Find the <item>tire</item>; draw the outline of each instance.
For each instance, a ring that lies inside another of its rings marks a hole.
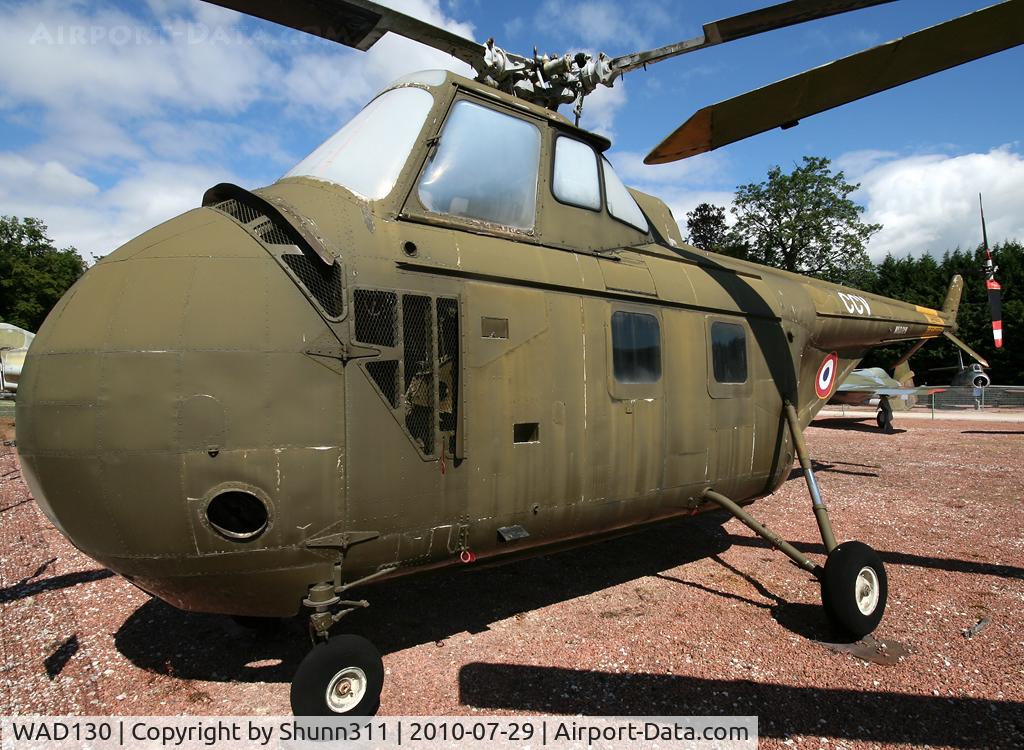
[[[822,578],[822,601],[827,615],[833,624],[859,639],[873,632],[882,618],[887,601],[888,587],[887,578],[883,564],[877,553],[869,546],[857,541],[848,541],[837,546],[827,557]]]
[[[384,680],[384,668],[380,654],[369,640],[356,635],[339,635],[314,647],[300,663],[291,685],[290,700],[293,713],[297,716],[372,716],[377,712]],[[333,690],[331,699],[327,695]],[[351,693],[345,696],[346,689]],[[351,695],[352,690],[358,695]]]

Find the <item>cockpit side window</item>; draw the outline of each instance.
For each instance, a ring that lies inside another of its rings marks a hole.
[[[338,184],[369,200],[378,200],[387,196],[394,187],[434,103],[433,95],[421,88],[405,87],[384,92],[371,102],[347,124],[288,173],[285,177],[306,176]]]
[[[556,140],[552,188],[553,195],[561,202],[588,209],[601,210],[601,196],[596,155],[591,147],[579,141],[560,135]]]
[[[465,100],[455,102],[441,135],[437,150],[419,182],[418,198],[428,211],[482,221],[521,230],[533,229],[535,222],[541,136],[539,129],[531,123]]]
[[[630,225],[643,232],[649,232],[649,224],[641,209],[617,175],[607,159],[602,158],[606,197],[609,212],[613,217]]]

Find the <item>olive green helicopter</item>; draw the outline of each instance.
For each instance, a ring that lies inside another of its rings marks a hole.
[[[77,548],[142,589],[186,611],[280,618],[307,611],[316,644],[299,665],[290,690],[295,714],[366,715],[377,711],[384,682],[383,659],[367,638],[329,632],[344,617],[369,605],[350,595],[352,588],[430,569],[540,553],[717,507],[735,516],[821,582],[823,606],[836,625],[858,637],[874,631],[887,603],[887,577],[879,555],[860,541],[837,543],[812,470],[802,431],[872,346],[953,335],[962,282],[955,277],[942,309],[920,307],[708,252],[686,245],[665,202],[625,186],[603,155],[610,141],[577,126],[586,95],[629,71],[727,41],[891,0],[795,0],[708,24],[696,39],[633,55],[519,55],[471,41],[368,0],[218,0],[214,3],[365,51],[389,31],[441,50],[474,67],[475,80],[445,71],[424,71],[394,81],[346,125],[274,185],[253,191],[222,183],[205,192],[201,206],[146,232],[97,262],[56,305],[35,338],[20,378],[16,413],[22,473],[42,511]],[[1024,42],[1024,0],[1009,0],[700,110],[649,154],[647,163],[666,162],[703,152]],[[741,507],[776,490],[789,475],[795,457],[801,464],[827,557],[820,565],[761,525]],[[572,105],[574,121],[557,112],[558,105]]]

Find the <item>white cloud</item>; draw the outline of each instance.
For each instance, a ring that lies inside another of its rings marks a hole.
[[[149,162],[130,172],[105,191],[56,162],[34,162],[18,155],[0,154],[0,198],[3,202],[3,213],[23,217],[38,217],[48,225],[51,238],[59,247],[74,246],[87,258],[105,255],[133,237],[162,222],[199,205],[203,192],[217,182],[230,180],[232,176],[207,168],[163,162]]]
[[[73,173],[64,165],[52,160],[41,163],[37,163],[17,154],[7,153],[0,153],[0,198],[7,200],[20,193],[27,192],[46,195],[53,199],[76,199],[92,196],[99,192],[99,188],[88,180]]]
[[[99,2],[44,0],[6,7],[0,30],[0,117],[29,141],[15,152],[0,153],[0,196],[3,213],[42,218],[58,245],[74,245],[85,254],[102,255],[150,227],[197,205],[205,189],[221,181],[267,184],[305,154],[309,140],[327,136],[374,93],[396,77],[423,68],[446,68],[471,74],[466,65],[440,52],[390,33],[365,54],[195,0],[152,0],[120,8]],[[390,0],[391,7],[468,38],[474,38],[473,27],[444,15],[437,0]]]
[[[686,215],[698,205],[705,202],[724,207],[726,211],[726,221],[730,226],[735,221],[730,211],[734,193],[722,187],[730,178],[729,160],[725,152],[710,152],[686,159],[662,165],[643,165],[644,155],[638,152],[618,151],[609,154],[609,158],[618,173],[627,184],[662,200],[668,205],[680,227],[683,237],[687,237]]]
[[[902,156],[894,151],[864,150],[846,153],[834,160],[834,168],[843,170],[847,181],[862,184],[852,198],[866,209],[862,217],[865,222],[883,224],[883,229],[872,238],[867,251],[876,262],[888,252],[898,256],[932,254],[938,256],[947,250],[976,247],[981,238],[977,193],[983,193],[990,243],[1024,238],[1024,214],[1019,210],[1024,201],[1024,156],[1017,146],[1005,146],[985,152],[954,155],[937,153]],[[729,163],[725,155],[713,152],[655,168],[642,164],[642,154],[634,152],[614,152],[609,156],[624,181],[667,202],[686,236],[685,215],[703,201],[726,207],[729,224],[735,221],[729,210],[733,204]]]
[[[537,27],[551,30],[567,44],[575,44],[587,48],[614,45],[614,49],[604,50],[613,55],[643,50],[650,47],[657,31],[672,23],[673,19],[660,3],[643,0],[624,4],[606,0],[572,3],[561,0],[546,0],[537,11],[534,22]]]
[[[238,112],[253,102],[275,74],[274,62],[254,45],[242,43],[237,29],[220,13],[217,27],[202,23],[203,3],[188,3],[189,15],[177,15],[178,7],[165,9],[169,14],[153,21],[103,6],[87,9],[81,3],[47,2],[21,5],[7,14],[0,30],[0,88],[5,92],[1,103],[8,107],[20,104],[42,105],[70,116],[82,109],[123,114],[151,114],[165,104],[192,110]]]
[[[608,156],[621,177],[629,184],[646,185],[685,184],[690,186],[714,183],[720,183],[728,168],[728,158],[724,152],[708,152],[692,157],[661,165],[647,165],[643,163],[644,154],[637,152],[615,151]]]
[[[886,161],[899,157],[898,152],[875,149],[865,149],[846,153],[834,160],[833,165],[835,169],[843,171],[848,179],[855,175],[863,175],[871,169]]]
[[[617,113],[627,104],[627,95],[624,82],[620,80],[612,88],[600,86],[585,98],[580,125],[584,128],[601,134],[614,140],[614,123]],[[566,107],[566,117],[573,118],[571,107]]]
[[[938,255],[947,250],[975,247],[982,239],[978,211],[978,192],[984,195],[989,242],[1024,238],[1024,215],[1020,210],[1024,197],[1024,156],[1012,146],[1004,146],[985,153],[973,153],[953,156],[937,154],[920,155],[898,158],[888,154],[867,159],[867,170],[859,174],[852,170],[846,175],[851,181],[860,182],[862,187],[853,197],[866,208],[865,221],[883,224],[883,228],[870,242],[869,251],[873,259],[878,260],[888,252],[898,256],[930,253]]]

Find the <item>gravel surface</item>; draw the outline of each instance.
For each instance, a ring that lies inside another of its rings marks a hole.
[[[888,648],[888,666],[849,654],[820,611],[818,584],[736,522],[710,515],[677,522],[605,543],[497,568],[436,573],[363,590],[374,606],[343,623],[378,644],[388,673],[380,711],[385,714],[551,713],[568,714],[758,714],[763,747],[853,748],[898,747],[1024,747],[1024,424],[907,420],[887,437],[864,421],[834,419],[817,420],[806,434],[838,538],[864,540],[881,552],[890,579],[889,609],[876,635]],[[246,630],[227,617],[184,614],[142,593],[76,551],[52,528],[29,497],[12,447],[0,447],[0,710],[5,714],[287,714],[289,677],[306,650],[305,622],[297,618],[265,633]],[[797,470],[780,491],[753,506],[761,520],[818,560],[822,549],[801,476]]]

